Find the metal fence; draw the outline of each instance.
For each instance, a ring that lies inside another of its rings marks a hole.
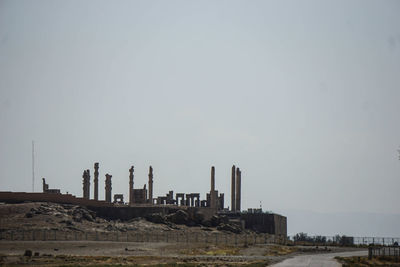
[[[305,244],[326,245],[371,245],[394,246],[398,246],[400,243],[400,237],[395,238],[391,237],[360,237],[346,236],[342,236],[336,235],[338,236],[307,236],[303,237],[300,241],[297,236],[289,236],[288,239],[293,241],[296,244]]]
[[[98,231],[88,232],[75,232],[52,230],[32,230],[28,231],[24,230],[11,230],[13,231],[0,232],[0,240],[17,241],[102,241],[125,242],[155,242],[178,243],[207,243],[220,245],[244,245],[265,244],[272,243],[283,244],[287,241],[285,237],[266,234],[242,234],[214,233],[210,232],[198,233],[175,231],[159,233],[149,232],[138,232],[134,231],[122,232],[115,231],[103,232]]]
[[[17,241],[103,241],[126,242],[139,242],[194,243],[204,243],[234,245],[246,245],[276,243],[277,244],[286,244],[288,241],[296,245],[370,245],[391,246],[394,251],[398,251],[398,244],[400,244],[400,238],[382,237],[360,237],[338,236],[307,236],[305,240],[296,240],[295,236],[289,236],[287,237],[267,234],[245,233],[239,234],[207,232],[197,232],[171,231],[159,233],[151,232],[125,231],[127,232],[113,231],[66,231],[41,229],[35,230],[14,230],[0,231],[0,240]]]
[[[371,257],[377,257],[381,256],[388,257],[394,257],[395,260],[398,261],[400,260],[400,248],[399,246],[393,247],[395,246],[378,247],[374,247],[372,246],[368,248],[368,258],[371,259],[373,258]]]

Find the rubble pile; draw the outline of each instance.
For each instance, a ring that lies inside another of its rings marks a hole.
[[[203,215],[200,213],[196,213],[193,217],[183,210],[178,210],[177,212],[167,215],[163,215],[159,213],[154,213],[146,216],[146,220],[155,223],[159,224],[163,224],[173,226],[173,224],[191,226],[216,227],[217,230],[230,232],[240,234],[242,231],[241,227],[236,224],[229,221],[229,218],[223,215],[216,215],[212,216],[210,220],[205,220]]]
[[[220,231],[234,233],[242,233],[243,231],[240,226],[231,221],[225,215],[216,215],[208,219],[204,219],[204,215],[200,213],[190,214],[184,210],[179,210],[173,213],[166,215],[159,213],[155,213],[145,216],[145,218],[135,218],[128,221],[112,220],[98,216],[95,211],[77,205],[37,202],[35,203],[9,204],[0,204],[0,214],[2,218],[0,226],[0,234],[10,231],[23,231],[50,230],[66,232],[78,232],[82,233],[91,232],[128,232],[132,231],[139,232],[162,232],[174,230],[193,231]]]

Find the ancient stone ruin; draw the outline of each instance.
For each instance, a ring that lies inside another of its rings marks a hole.
[[[90,199],[90,170],[88,169],[83,172],[83,198],[88,199]]]
[[[175,205],[179,207],[190,207],[209,208],[215,211],[224,210],[224,194],[218,192],[215,187],[215,166],[211,167],[210,191],[206,195],[206,199],[201,199],[201,194],[196,192],[186,193],[179,192],[174,195],[173,189],[164,196],[153,197],[153,184],[154,176],[152,166],[149,166],[148,179],[148,184],[144,184],[143,188],[134,188],[134,166],[129,167],[129,199],[128,203],[123,202],[123,194],[115,194],[113,202],[112,195],[112,175],[108,174],[105,174],[105,203],[117,203],[131,206],[140,205]],[[241,206],[241,171],[233,165],[232,169],[231,194],[231,212],[240,212]],[[90,200],[90,170],[88,169],[83,171],[83,194],[82,198],[85,199]],[[98,187],[99,179],[99,164],[97,161],[94,165],[94,200],[99,201]],[[49,189],[43,177],[43,193],[59,193],[60,189]]]
[[[149,173],[148,177],[149,177],[148,183],[149,187],[149,195],[148,202],[151,204],[153,204],[153,169],[151,165],[149,168]]]
[[[259,212],[252,209],[244,212],[241,211],[241,169],[233,165],[231,171],[231,206],[229,210],[224,207],[224,194],[219,192],[216,188],[216,170],[214,166],[211,167],[210,180],[210,191],[206,193],[205,199],[201,199],[201,194],[197,192],[188,192],[190,193],[179,192],[175,193],[171,190],[163,196],[153,196],[154,175],[153,167],[149,165],[148,179],[147,184],[144,184],[142,188],[135,188],[134,173],[134,165],[129,168],[129,178],[127,182],[129,186],[129,201],[125,203],[123,194],[114,194],[112,200],[112,175],[105,173],[105,200],[99,200],[98,188],[99,180],[99,164],[97,161],[94,165],[94,198],[90,199],[90,170],[88,169],[83,171],[83,197],[79,198],[69,194],[61,194],[59,189],[50,189],[43,177],[43,194],[14,192],[0,192],[0,201],[15,203],[21,201],[41,201],[79,205],[88,207],[105,217],[114,219],[129,220],[136,217],[155,218],[160,218],[160,213],[166,218],[176,218],[170,213],[179,214],[192,217],[192,223],[196,224],[199,217],[195,214],[201,214],[200,217],[207,218],[205,221],[213,220],[213,216],[224,216],[241,227],[244,227],[266,233],[286,235],[286,217],[276,214]]]
[[[111,197],[112,187],[112,183],[111,181],[112,175],[106,174],[105,177],[106,177],[105,184],[105,200],[106,202],[111,203]]]
[[[94,164],[94,171],[95,169],[94,174],[94,199],[97,200],[98,200],[98,184],[99,168],[99,163],[97,162],[95,163]]]
[[[240,212],[241,210],[241,173],[240,169],[235,167],[235,165],[232,166],[231,179],[231,211],[234,212]]]
[[[134,202],[134,190],[133,192],[134,186],[134,166],[130,166],[132,167],[129,170],[129,203],[131,206]]]
[[[49,185],[47,183],[46,185],[45,178],[42,178],[43,193],[59,194],[60,194],[60,189],[49,189]]]

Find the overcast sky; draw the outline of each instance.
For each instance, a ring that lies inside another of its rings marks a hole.
[[[210,188],[210,167],[216,166],[216,188],[225,194],[225,206],[230,206],[230,168],[234,164],[242,169],[242,208],[259,207],[261,201],[263,209],[283,213],[289,210],[303,210],[326,213],[348,213],[363,212],[400,214],[400,163],[397,150],[400,144],[400,1],[135,1],[0,1],[0,191],[32,191],[31,142],[35,140],[35,191],[41,192],[41,178],[45,177],[50,187],[82,197],[82,174],[84,169],[90,169],[93,177],[93,162],[100,162],[100,199],[104,198],[105,173],[112,173],[113,193],[123,193],[128,200],[128,171],[131,165],[135,165],[135,189],[146,184],[149,164],[154,167],[154,191],[156,196],[169,192],[200,192],[203,199]]]

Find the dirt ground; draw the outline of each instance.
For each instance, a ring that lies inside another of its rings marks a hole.
[[[201,244],[193,244],[153,242],[137,243],[139,242],[73,241],[64,242],[56,241],[0,241],[0,265],[32,265],[47,266],[70,265],[155,265],[163,264],[170,265],[201,265],[222,266],[239,265],[266,266],[283,260],[291,256],[306,253],[324,253],[326,248],[318,249],[314,247],[298,247],[269,244],[261,245],[260,244],[247,247],[224,246],[220,246]],[[330,251],[340,251],[340,248],[329,248]],[[25,256],[27,251],[31,251],[32,255]]]

